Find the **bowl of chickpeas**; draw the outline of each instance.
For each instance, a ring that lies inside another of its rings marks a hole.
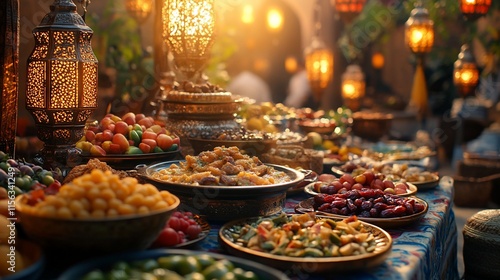
[[[140,184],[136,178],[128,177],[120,179],[118,175],[96,169],[89,173],[81,176],[62,186],[56,194],[27,193],[16,197],[16,210],[21,226],[27,237],[37,243],[45,250],[57,252],[62,251],[80,255],[98,255],[146,249],[151,245],[164,227],[167,221],[180,204],[179,198],[167,191],[161,191],[151,184]]]

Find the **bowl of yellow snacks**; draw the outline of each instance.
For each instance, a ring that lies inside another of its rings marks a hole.
[[[167,191],[160,191],[151,184],[139,184],[136,178],[126,177],[122,179],[108,171],[104,172],[96,169],[90,173],[83,175],[62,186],[57,193],[48,193],[43,190],[38,190],[18,196],[16,200],[16,209],[22,228],[28,237],[48,251],[58,252],[62,251],[80,255],[100,255],[128,251],[147,249],[158,236],[169,218],[176,209],[180,202],[179,198]]]

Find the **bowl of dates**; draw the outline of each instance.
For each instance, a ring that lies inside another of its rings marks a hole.
[[[423,200],[417,197],[403,197],[391,194],[387,194],[380,190],[367,189],[369,190],[353,190],[340,194],[319,194],[300,202],[295,208],[296,212],[303,213],[314,211],[320,214],[336,217],[345,217],[355,215],[361,220],[385,228],[392,228],[404,226],[416,222],[425,215],[428,209],[428,204]]]

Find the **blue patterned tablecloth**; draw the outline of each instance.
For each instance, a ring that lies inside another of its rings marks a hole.
[[[416,279],[432,280],[437,279],[459,279],[457,264],[457,228],[454,213],[452,209],[453,197],[453,186],[450,178],[445,177],[441,181],[439,186],[430,190],[417,192],[418,197],[428,202],[429,206],[427,214],[416,223],[400,229],[393,229],[387,230],[393,238],[393,244],[392,251],[385,263],[373,269],[342,274],[320,275],[311,275],[304,271],[287,272],[291,279],[302,280],[311,279]],[[201,249],[216,252],[223,252],[218,242],[218,232],[221,225],[217,224],[211,224],[212,227],[208,237],[199,244]],[[286,198],[285,212],[294,213],[294,207],[301,201],[309,197],[305,194],[300,194]]]

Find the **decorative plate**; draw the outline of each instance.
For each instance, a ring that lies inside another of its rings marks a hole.
[[[411,183],[407,183],[407,184],[409,187],[408,192],[405,194],[398,194],[399,196],[408,197],[406,196],[411,196],[416,194],[418,189],[415,185]],[[314,196],[319,194],[318,192],[314,190],[314,186],[316,182],[314,182],[307,184],[304,188],[304,192]]]
[[[222,247],[228,252],[233,255],[258,262],[263,263],[283,271],[293,269],[293,271],[303,271],[309,273],[322,273],[336,271],[350,271],[360,269],[366,269],[377,266],[383,263],[391,252],[392,244],[392,237],[384,230],[374,225],[362,222],[363,226],[374,235],[376,242],[375,252],[348,256],[330,257],[295,257],[272,254],[247,248],[236,243],[232,238],[231,228],[245,225],[256,221],[261,217],[252,217],[254,218],[241,219],[224,224],[219,231],[219,240]],[[327,217],[318,215],[317,217],[326,218],[330,218],[333,220],[342,220],[335,218]]]
[[[428,210],[428,205],[426,201],[417,197],[414,197],[417,201],[421,203],[425,206],[424,210],[418,213],[411,215],[402,217],[388,218],[378,218],[358,217],[359,220],[388,229],[402,227],[416,222],[426,214]],[[314,207],[314,197],[312,197],[298,203],[294,210],[298,213],[316,212],[318,215],[322,215],[330,217],[343,219],[349,216],[329,213],[315,210]]]
[[[412,182],[417,188],[420,191],[432,189],[438,186],[439,184],[440,179],[438,175],[434,174],[434,179],[429,181],[419,182]]]

